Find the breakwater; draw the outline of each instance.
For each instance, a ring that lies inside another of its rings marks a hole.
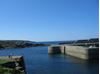
[[[91,59],[98,59],[99,57],[99,39],[98,38],[95,38],[91,39],[83,40],[79,40],[72,42],[73,41],[70,42],[69,40],[69,44],[63,44],[63,43],[59,45],[52,45],[48,47],[48,53],[51,54],[61,54],[68,55],[82,59],[88,60]]]
[[[56,45],[54,46],[49,46],[48,49],[48,53],[51,54],[61,54],[73,56],[78,58],[87,60],[92,59],[98,59],[99,57],[99,48],[97,47],[89,47],[79,46],[65,45]]]

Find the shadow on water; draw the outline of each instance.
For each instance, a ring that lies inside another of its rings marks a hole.
[[[78,58],[66,55],[62,55],[59,54],[55,55],[48,55],[48,58],[54,62],[56,60],[57,60],[55,64],[58,64],[59,66],[63,65],[62,69],[63,67],[63,72],[65,69],[66,73],[74,74],[72,73],[77,74],[98,74],[99,72],[99,60],[98,59],[96,60],[97,59],[90,60],[86,60],[78,59]]]
[[[60,54],[52,54],[54,55],[50,54],[48,56],[49,59],[53,59],[58,57],[59,58],[63,58],[64,60],[68,60],[73,63],[74,63],[83,64],[81,63],[86,64],[99,64],[99,59],[92,59],[86,60],[77,58],[72,56]]]
[[[66,59],[70,59],[69,60],[74,63],[78,63],[89,64],[94,64],[92,63],[97,64],[99,63],[99,60],[97,59],[91,59],[87,60],[81,59],[71,56],[67,55],[67,57],[65,54],[64,58]]]

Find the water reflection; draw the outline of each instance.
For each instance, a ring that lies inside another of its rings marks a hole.
[[[64,71],[65,72],[66,70],[66,73],[74,74],[72,73],[77,74],[98,74],[99,72],[99,64],[98,66],[99,62],[98,60],[84,60],[76,58],[71,56],[65,55],[48,55],[48,57],[51,61],[52,59],[52,65],[55,61],[55,64],[58,64],[59,66],[60,67],[64,69],[62,70],[61,68],[61,71],[59,71],[60,73],[59,74],[64,72],[60,72],[62,71]],[[58,59],[60,60],[57,60]]]

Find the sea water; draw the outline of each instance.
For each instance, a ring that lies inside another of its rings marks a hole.
[[[0,50],[0,56],[7,56],[11,54],[14,55],[20,55],[24,56],[25,65],[27,74],[98,74],[99,72],[99,65],[97,61],[95,63],[95,59],[94,62],[89,61],[91,62],[89,62],[75,58],[70,56],[58,54],[59,55],[48,55],[48,47],[46,46],[39,47],[41,46],[38,47],[27,48],[23,48],[11,49]]]

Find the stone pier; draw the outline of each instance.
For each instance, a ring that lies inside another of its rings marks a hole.
[[[48,49],[48,53],[51,54],[61,54],[68,55],[78,58],[87,60],[92,59],[98,59],[99,57],[99,47],[91,47],[79,46],[65,45],[58,45],[54,46],[49,46]]]
[[[89,48],[90,47],[78,46],[65,46],[65,53],[66,55],[70,55],[81,59],[87,59],[85,60],[92,59],[98,59],[99,55],[99,48],[95,47]]]
[[[55,45],[53,46],[49,46],[48,49],[48,53],[51,54],[64,54],[65,52],[64,47],[65,49],[65,46],[59,45]]]

